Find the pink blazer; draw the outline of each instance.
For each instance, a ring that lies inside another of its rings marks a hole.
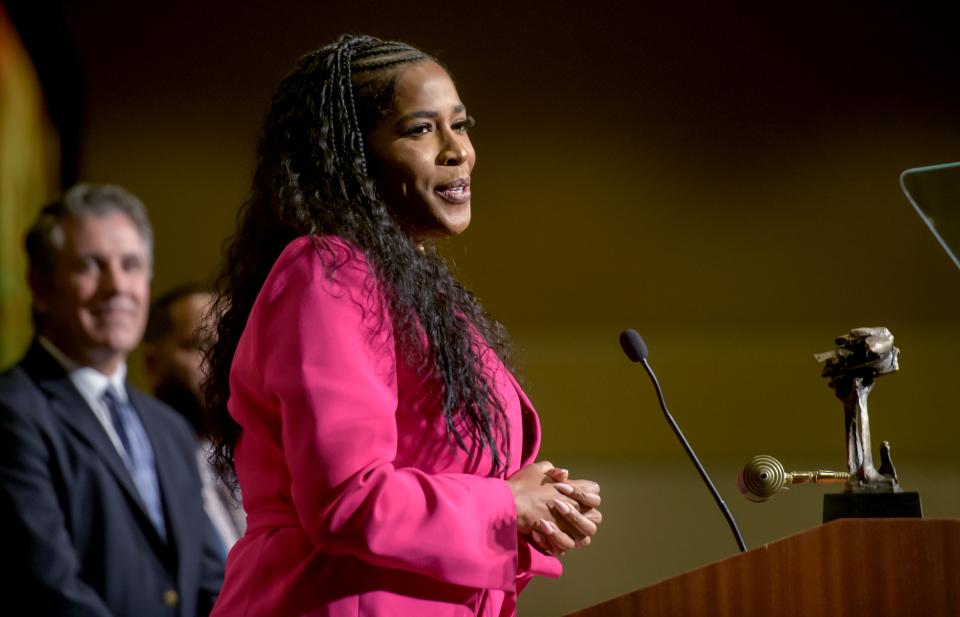
[[[515,615],[517,595],[533,575],[560,576],[560,561],[539,552],[517,533],[514,498],[504,479],[535,458],[539,444],[539,421],[528,399],[490,348],[483,354],[485,368],[505,405],[509,421],[510,465],[504,477],[489,477],[491,459],[484,449],[459,450],[444,430],[438,381],[410,368],[403,353],[395,349],[390,320],[364,256],[341,239],[304,237],[292,241],[278,258],[256,301],[232,363],[229,410],[244,430],[235,450],[235,462],[248,518],[246,533],[229,553],[224,586],[213,611],[216,616],[426,616]],[[330,260],[347,261],[330,280],[324,270]]]

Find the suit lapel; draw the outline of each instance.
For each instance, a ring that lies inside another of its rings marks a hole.
[[[51,408],[60,420],[65,425],[97,455],[111,472],[139,512],[141,525],[148,530],[152,540],[162,546],[163,542],[150,521],[139,493],[119,453],[98,419],[58,362],[34,340],[21,365],[24,369],[35,381],[48,398]]]
[[[539,449],[541,434],[539,419],[529,399],[510,370],[504,366],[504,370],[507,374],[516,391],[520,401],[523,433],[523,443],[521,457],[521,466],[533,462]]]

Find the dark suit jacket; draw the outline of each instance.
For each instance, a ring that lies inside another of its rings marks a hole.
[[[164,506],[168,539],[164,543],[151,524],[136,488],[118,452],[94,414],[56,360],[35,341],[20,364],[0,376],[0,535],[0,598],[6,608],[17,606],[30,615],[123,616],[137,617],[206,615],[222,582],[223,565],[215,532],[203,510],[195,454],[196,441],[188,425],[172,409],[128,386],[128,393],[152,444]]]

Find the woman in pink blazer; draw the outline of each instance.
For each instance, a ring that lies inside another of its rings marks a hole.
[[[599,487],[535,459],[540,435],[537,415],[507,366],[508,340],[504,331],[457,282],[429,243],[432,238],[460,234],[470,222],[470,176],[476,157],[467,132],[472,123],[447,73],[432,58],[405,44],[349,35],[306,56],[280,85],[261,134],[252,196],[244,207],[219,280],[221,320],[211,354],[207,389],[215,460],[225,480],[240,485],[248,529],[229,554],[224,586],[213,613],[224,616],[365,615],[513,615],[518,593],[533,575],[559,576],[563,552],[589,543],[600,522]]]

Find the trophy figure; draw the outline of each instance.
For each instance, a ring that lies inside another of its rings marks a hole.
[[[872,451],[868,409],[868,399],[878,377],[898,371],[899,349],[893,345],[894,337],[886,327],[873,328],[857,328],[835,339],[836,349],[815,355],[816,361],[825,363],[822,375],[829,379],[829,385],[843,404],[846,448],[847,470],[843,472],[826,470],[787,472],[779,461],[767,455],[753,456],[738,476],[738,487],[743,495],[753,501],[765,501],[788,485],[797,484],[845,484],[844,492],[824,495],[823,523],[839,518],[866,517],[889,517],[922,518],[922,509],[918,492],[902,492],[891,457],[889,441],[880,445],[880,466],[875,468]]]
[[[844,493],[824,495],[823,522],[838,518],[861,517],[922,517],[922,509],[918,492],[902,492],[891,457],[889,442],[882,442],[880,449],[880,467],[876,468],[873,461],[868,410],[868,399],[878,377],[898,371],[899,349],[894,346],[894,337],[887,328],[855,328],[848,333],[835,339],[836,349],[815,355],[817,361],[825,363],[822,376],[829,378],[829,385],[843,404],[848,478]]]
[[[817,362],[826,362],[821,376],[829,378],[829,385],[843,405],[849,479],[847,485],[847,492],[900,492],[895,469],[891,461],[889,442],[883,442],[880,449],[881,466],[879,470],[874,466],[872,453],[868,409],[868,398],[878,377],[898,371],[898,348],[893,345],[894,337],[886,327],[873,328],[855,328],[848,333],[835,339],[837,349],[815,355]]]

